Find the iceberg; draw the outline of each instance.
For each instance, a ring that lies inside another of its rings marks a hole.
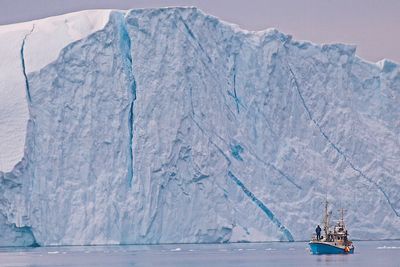
[[[129,11],[97,10],[74,13],[32,22],[0,27],[0,54],[3,60],[0,66],[0,245],[17,246],[188,243],[206,243],[307,240],[317,222],[326,195],[334,207],[352,210],[347,220],[353,239],[377,239],[400,238],[400,163],[399,135],[400,131],[400,69],[397,63],[386,60],[372,64],[356,56],[356,46],[340,44],[316,44],[297,40],[275,29],[257,32],[247,31],[208,15],[197,8],[177,8],[134,9]],[[344,196],[342,187],[350,188]]]

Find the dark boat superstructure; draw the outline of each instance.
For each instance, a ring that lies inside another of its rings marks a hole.
[[[312,240],[309,243],[310,249],[312,254],[350,254],[354,253],[354,247],[352,242],[348,238],[348,233],[344,221],[344,211],[345,210],[341,209],[341,217],[333,228],[333,232],[331,229],[329,224],[328,203],[326,200],[325,209],[324,219],[323,221],[324,225],[323,229],[325,235],[319,239],[317,239],[317,236],[313,236]]]

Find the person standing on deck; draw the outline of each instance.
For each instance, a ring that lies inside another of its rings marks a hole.
[[[321,229],[319,225],[318,224],[316,230],[317,240],[320,240],[321,238]]]

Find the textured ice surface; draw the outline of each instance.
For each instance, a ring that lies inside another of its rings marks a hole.
[[[340,44],[322,45],[293,41],[291,37],[275,30],[248,32],[209,16],[194,8],[135,9],[128,12],[113,11],[105,27],[64,47],[56,59],[37,69],[30,67],[29,54],[33,53],[30,38],[36,30],[25,39],[22,63],[20,57],[10,58],[11,64],[20,64],[16,71],[21,83],[13,88],[24,100],[24,108],[29,107],[24,158],[11,172],[4,168],[1,191],[0,221],[10,234],[25,226],[24,242],[36,240],[40,245],[208,242],[285,240],[307,240],[320,219],[326,191],[334,209],[344,206],[348,211],[347,222],[353,238],[400,238],[400,180],[397,176],[400,170],[399,130],[400,126],[400,70],[398,64],[386,60],[373,65],[355,56],[355,47]],[[2,243],[18,244],[8,237]],[[14,187],[4,186],[9,181],[18,185]],[[17,42],[20,49],[25,32]],[[13,117],[1,126],[7,128]],[[21,67],[25,65],[26,83]],[[1,85],[0,92],[8,89]],[[0,118],[7,117],[2,111]]]
[[[23,157],[26,134],[26,127],[29,116],[28,110],[27,97],[25,89],[26,85],[24,74],[39,70],[51,62],[57,59],[60,50],[70,43],[85,37],[91,33],[103,28],[108,19],[109,10],[92,10],[73,13],[55,17],[34,21],[10,25],[0,26],[0,128],[0,171],[10,171]]]
[[[22,213],[26,214],[24,208],[26,203],[23,203],[22,185],[20,177],[22,176],[21,170],[25,169],[24,162],[20,162],[14,169],[13,173],[4,173],[0,171],[0,201],[1,205],[0,220],[0,246],[37,246],[35,238],[29,226],[24,226],[21,220]],[[10,221],[14,221],[11,224]]]

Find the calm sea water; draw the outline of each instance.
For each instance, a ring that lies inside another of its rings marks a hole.
[[[73,267],[102,266],[129,267],[133,266],[192,267],[210,267],[214,266],[223,267],[248,266],[256,267],[275,266],[384,266],[393,266],[400,267],[400,241],[360,241],[355,243],[356,249],[354,255],[310,255],[307,243],[303,242],[285,243],[287,242],[205,245],[179,245],[129,246],[103,246],[81,247],[53,247],[24,249],[20,248],[0,248],[0,267],[17,267],[24,266],[37,267],[64,266]]]

